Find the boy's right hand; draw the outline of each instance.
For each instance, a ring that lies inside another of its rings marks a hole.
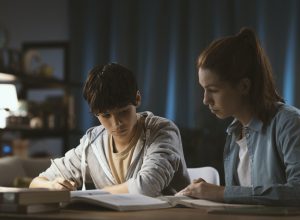
[[[68,190],[72,191],[77,189],[76,184],[74,181],[63,179],[65,178],[58,177],[52,181],[50,181],[50,187],[51,189],[64,190]]]

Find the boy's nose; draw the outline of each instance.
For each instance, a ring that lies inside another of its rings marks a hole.
[[[120,125],[121,123],[121,122],[118,116],[116,115],[114,115],[112,116],[114,125]]]

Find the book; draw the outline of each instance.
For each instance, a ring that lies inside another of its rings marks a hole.
[[[56,212],[60,210],[60,203],[48,203],[44,204],[31,204],[27,205],[9,204],[0,204],[0,212],[7,213],[18,213],[22,214],[37,213],[52,212]]]
[[[173,207],[169,203],[158,198],[155,198],[139,194],[111,194],[107,192],[100,190],[86,190],[84,191],[75,191],[71,192],[71,202],[67,206],[67,207],[71,205],[77,203],[82,203],[89,204],[118,211],[131,211],[138,210],[155,209],[168,208]]]
[[[251,207],[261,207],[256,205],[230,204],[215,202],[199,199],[194,199],[190,197],[184,196],[163,196],[155,198],[143,195],[137,194],[111,194],[102,190],[87,190],[83,191],[71,191],[71,204],[78,203],[84,203],[119,211],[141,210],[150,209],[154,209],[169,208],[179,206],[194,208],[224,208],[228,207],[232,208]]]
[[[43,188],[26,188],[4,187],[0,187],[0,204],[14,204],[23,205],[47,203],[53,203],[66,202],[70,201],[70,192],[65,190],[54,190]]]
[[[143,195],[129,194],[113,194],[100,190],[87,190],[85,191],[75,191],[71,192],[71,204],[77,203],[81,204],[89,204],[100,207],[120,211],[128,211],[152,209],[159,209],[177,207],[199,208],[204,210],[208,213],[223,214],[233,214],[278,215],[300,215],[300,209],[293,207],[276,207],[260,205],[242,204],[232,204],[212,201],[201,199],[196,199],[185,196],[162,196],[154,198]]]
[[[189,197],[181,196],[166,196],[161,198],[161,199],[169,201],[172,206],[182,206],[192,208],[200,208],[205,209],[207,213],[220,214],[225,214],[256,215],[271,215],[275,216],[296,215],[300,215],[300,211],[299,207],[286,207],[272,206],[249,204],[232,204],[212,201],[200,199],[193,199]]]
[[[92,189],[90,190],[83,190],[71,191],[70,193],[70,197],[72,198],[74,197],[94,195],[101,195],[108,194],[112,195],[110,193],[100,189]]]
[[[199,199],[195,199],[188,197],[186,197],[178,196],[166,196],[166,199],[173,205],[181,205],[186,207],[195,208],[205,208],[224,209],[233,209],[238,208],[236,209],[245,208],[259,208],[264,207],[263,205],[259,205],[241,204],[233,204],[218,202],[211,201],[209,200]]]

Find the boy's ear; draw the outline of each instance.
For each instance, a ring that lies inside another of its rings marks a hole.
[[[139,107],[141,103],[141,95],[139,91],[137,91],[136,98],[136,107]]]

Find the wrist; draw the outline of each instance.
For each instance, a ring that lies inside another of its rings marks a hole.
[[[224,202],[224,191],[225,187],[223,186],[219,186],[219,190],[217,190],[217,198],[219,202]]]

